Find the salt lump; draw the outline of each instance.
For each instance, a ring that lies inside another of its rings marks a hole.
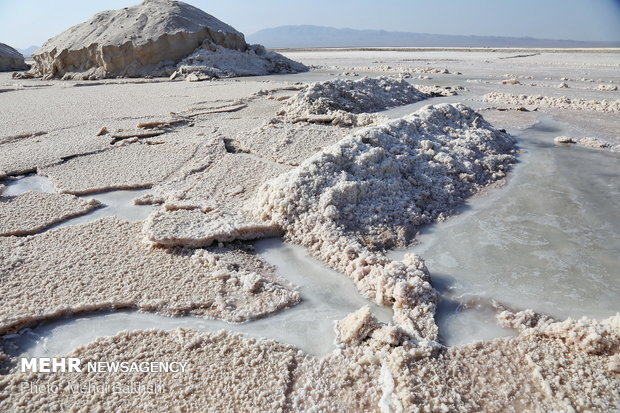
[[[396,246],[404,246],[411,242],[419,226],[445,217],[468,197],[484,187],[502,179],[510,165],[514,163],[514,140],[508,135],[495,129],[473,110],[465,106],[444,104],[425,107],[410,116],[375,127],[364,129],[346,138],[304,161],[300,166],[266,183],[258,193],[256,216],[261,220],[278,224],[284,231],[288,239],[307,247],[309,251],[337,270],[352,277],[361,293],[381,305],[393,304],[394,320],[406,333],[419,340],[436,339],[437,329],[433,318],[437,295],[428,282],[429,278],[427,269],[418,257],[408,254],[402,262],[392,261],[376,250]]]
[[[24,61],[24,57],[18,51],[11,47],[3,43],[0,43],[0,71],[26,70],[30,67]]]
[[[366,113],[381,111],[388,108],[417,102],[429,98],[427,94],[421,92],[404,80],[384,77],[364,78],[356,81],[345,79],[330,80],[312,84],[289,100],[286,113],[294,121],[306,121],[310,122],[342,124],[346,126],[372,123],[375,117]],[[349,114],[362,114],[356,117]]]
[[[336,322],[337,342],[349,345],[357,345],[361,343],[363,339],[367,337],[372,330],[376,329],[378,325],[375,319],[373,318],[369,307],[366,306],[355,312],[350,314],[342,320]]]
[[[249,62],[255,66],[252,70],[246,70],[242,65],[238,73],[236,67],[228,67],[227,75],[267,74],[272,72],[306,70],[305,66],[296,63],[274,53],[263,52],[256,46],[248,46],[242,33],[199,9],[181,2],[169,0],[146,0],[137,6],[98,13],[88,21],[75,26],[47,41],[33,56],[35,63],[29,75],[38,77],[72,79],[94,79],[116,77],[163,76],[174,72],[179,61],[199,49],[209,50],[221,56],[229,55],[238,57],[243,54],[248,54],[243,63]],[[187,73],[187,60],[182,68]],[[262,63],[262,72],[255,69]]]
[[[574,138],[566,136],[559,136],[554,138],[554,143],[559,145],[564,144],[576,144],[580,146],[597,149],[611,149],[611,144],[600,139],[594,137]]]

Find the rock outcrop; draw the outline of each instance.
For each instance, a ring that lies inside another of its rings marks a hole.
[[[198,50],[254,55],[259,60],[269,60],[270,56],[259,56],[245,41],[243,34],[214,17],[193,6],[173,0],[146,0],[138,5],[118,10],[106,11],[97,14],[89,20],[73,27],[46,42],[33,56],[35,63],[29,75],[37,77],[71,79],[95,79],[117,77],[166,76],[175,72],[180,61]],[[279,71],[280,67],[269,67],[263,72],[249,74],[265,74]],[[296,65],[297,70],[305,69],[304,65]],[[234,69],[226,72],[236,74]],[[240,76],[248,71],[241,70]]]
[[[4,71],[25,70],[29,69],[29,65],[25,64],[24,58],[21,53],[6,44],[0,43],[0,71]]]

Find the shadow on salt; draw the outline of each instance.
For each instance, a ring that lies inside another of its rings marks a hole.
[[[130,222],[145,220],[153,210],[157,208],[157,205],[137,205],[133,203],[133,200],[149,193],[151,189],[144,189],[140,190],[118,190],[85,195],[79,197],[85,199],[95,199],[104,205],[84,215],[69,219],[49,228],[52,229],[70,225],[84,224],[108,216],[115,216]]]

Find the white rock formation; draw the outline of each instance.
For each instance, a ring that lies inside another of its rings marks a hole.
[[[93,79],[117,77],[164,76],[174,72],[179,61],[200,48],[222,54],[238,55],[255,51],[245,42],[243,34],[212,16],[193,6],[173,0],[146,0],[139,5],[118,10],[106,11],[97,14],[86,22],[74,26],[46,42],[33,56],[36,63],[29,74],[39,77],[71,79]],[[264,74],[283,69],[278,61],[292,63],[285,66],[287,71],[307,69],[276,54],[263,53],[260,58],[256,52],[255,61],[263,61],[265,72],[254,71],[250,74]],[[228,73],[238,75],[249,71],[242,67],[239,74],[231,67]]]
[[[28,70],[29,66],[25,63],[24,58],[18,51],[11,47],[3,43],[0,43],[0,71]]]

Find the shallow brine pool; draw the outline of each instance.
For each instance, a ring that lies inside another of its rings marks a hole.
[[[417,245],[410,249],[424,258],[431,274],[433,284],[442,294],[443,300],[436,316],[442,341],[450,346],[511,333],[494,324],[494,315],[497,311],[492,300],[515,310],[530,308],[559,318],[582,317],[606,318],[620,311],[620,182],[620,154],[608,151],[553,145],[553,137],[567,134],[562,124],[544,118],[540,123],[521,134],[518,145],[525,151],[504,188],[490,190],[485,194],[471,200],[459,215],[424,229],[418,239]],[[399,258],[405,251],[396,251],[391,256]]]
[[[442,343],[456,345],[515,333],[497,326],[494,316],[501,308],[522,309],[530,308],[561,318],[586,316],[603,318],[620,311],[620,206],[620,154],[574,147],[556,147],[552,138],[565,133],[562,124],[545,119],[520,135],[519,145],[524,151],[505,186],[473,199],[455,216],[442,223],[424,227],[416,246],[406,251],[392,251],[390,256],[400,259],[405,252],[412,251],[423,257],[430,271],[434,287],[440,291],[442,299],[436,316]],[[297,346],[312,355],[326,354],[335,348],[333,322],[365,305],[370,305],[375,316],[387,323],[391,318],[391,309],[376,306],[361,296],[351,281],[309,256],[302,247],[286,244],[277,238],[255,242],[257,253],[276,267],[279,274],[299,287],[303,301],[298,305],[262,319],[239,324],[193,317],[169,317],[133,311],[102,312],[69,317],[25,330],[8,340],[15,345],[14,352],[35,356],[64,354],[101,336],[111,336],[123,330],[193,328],[203,331],[231,330],[257,337],[266,337]],[[84,196],[97,199],[106,206],[83,216],[66,221],[56,226],[73,225],[88,222],[103,216],[114,215],[132,221],[145,219],[153,208],[133,205],[133,200],[149,190],[115,191]],[[54,191],[46,178],[31,176],[9,183],[2,195],[11,196],[29,190]]]

